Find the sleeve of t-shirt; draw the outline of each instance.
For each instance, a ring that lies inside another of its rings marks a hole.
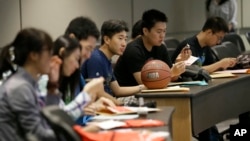
[[[55,137],[54,132],[43,125],[42,118],[40,114],[40,110],[38,109],[37,102],[34,92],[32,92],[30,87],[26,85],[23,85],[19,87],[14,91],[13,91],[8,95],[9,97],[9,102],[12,110],[16,113],[18,118],[17,119],[25,133],[33,133],[41,140],[55,140]]]
[[[85,106],[86,108],[86,104],[87,105],[91,102],[91,98],[88,94],[84,92],[80,92],[76,97],[76,98],[69,103],[69,104],[64,106],[63,109],[75,120],[79,118],[79,117],[83,115],[83,110]]]
[[[92,57],[88,59],[84,64],[84,70],[87,70],[82,73],[85,75],[83,75],[85,79],[90,78],[96,78],[102,76],[104,76],[104,72],[103,68],[104,64],[100,61],[101,60],[93,56],[90,56]]]
[[[131,47],[125,50],[125,53],[122,55],[124,55],[124,59],[127,65],[128,73],[131,73],[132,74],[136,72],[140,72],[146,60],[145,61],[145,56],[143,55],[143,51],[138,48],[139,47],[134,46],[132,47]]]

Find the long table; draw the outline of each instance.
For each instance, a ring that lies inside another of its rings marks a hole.
[[[162,111],[150,113],[149,112],[146,118],[149,119],[153,119],[160,120],[166,123],[166,125],[165,126],[155,127],[151,127],[148,129],[155,131],[168,131],[170,134],[170,139],[169,137],[167,141],[172,140],[172,133],[173,135],[172,126],[172,121],[173,113],[175,112],[175,108],[174,107],[166,106],[159,106],[161,107],[156,107]],[[142,128],[140,129],[145,129],[146,128]],[[141,128],[137,128],[139,129]]]
[[[250,95],[249,91],[250,85],[250,75],[243,74],[233,78],[227,78],[215,79],[210,82],[208,86],[191,86],[189,92],[164,92],[144,93],[140,93],[135,96],[139,97],[143,97],[147,100],[148,99],[157,101],[157,106],[175,106],[175,111],[173,115],[173,141],[191,141],[193,135],[197,135],[204,130],[218,123],[228,119],[238,117],[239,114],[244,113],[250,110]]]

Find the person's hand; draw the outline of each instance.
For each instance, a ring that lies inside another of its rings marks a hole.
[[[173,65],[171,69],[171,76],[174,77],[174,76],[178,76],[184,72],[185,72],[185,65],[184,61],[179,61],[181,62],[178,62],[174,64]]]
[[[191,49],[190,51],[190,47],[188,44],[183,48],[182,48],[181,52],[179,54],[176,59],[176,62],[184,61],[188,59],[192,54]]]
[[[51,56],[50,65],[49,63],[50,71],[48,75],[49,77],[49,82],[54,83],[58,83],[59,78],[60,74],[60,67],[62,63],[62,60],[57,56],[53,56],[52,58]]]
[[[219,61],[220,65],[221,68],[225,70],[226,69],[230,67],[234,67],[236,64],[236,58],[223,58],[223,59]]]
[[[60,69],[62,62],[62,61],[59,57],[55,55],[56,56],[51,57],[49,66],[50,68],[50,72],[48,74],[49,79],[47,83],[47,88],[48,94],[56,94],[60,93],[58,91],[58,84],[60,73]]]
[[[88,93],[91,97],[92,101],[94,101],[104,93],[105,93],[104,88],[104,84],[103,86],[104,79],[103,77],[99,77],[99,78],[90,79],[92,80],[88,82],[85,86],[83,90],[84,92]]]
[[[115,104],[110,100],[106,98],[102,97],[100,98],[96,101],[97,102],[92,103],[86,107],[84,109],[84,114],[87,115],[96,115],[96,112],[99,111],[106,109],[106,107],[115,107]]]

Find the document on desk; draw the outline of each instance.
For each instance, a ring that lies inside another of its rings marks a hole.
[[[111,115],[113,116],[107,115],[98,115],[93,117],[92,119],[95,120],[122,120],[135,119],[139,117],[139,115],[137,114],[130,114],[128,115]]]
[[[205,86],[209,84],[204,80],[202,81],[193,81],[179,82],[172,82],[167,85],[169,86],[183,85],[194,85]]]
[[[214,73],[210,74],[210,75],[212,79],[220,78],[224,78],[237,77],[237,75],[230,73]]]
[[[167,87],[162,89],[154,89],[142,90],[142,93],[157,92],[183,92],[190,91],[190,88],[186,87],[174,86],[169,86],[171,87]]]
[[[240,74],[250,74],[250,69],[238,69],[236,70],[229,70],[219,71],[214,72],[216,73],[227,73]]]
[[[112,108],[114,107],[108,107],[104,110],[96,112],[98,113],[96,114],[105,115],[118,115],[131,114],[136,113],[143,107],[137,107],[121,106],[115,106],[117,107]],[[160,109],[158,108],[152,108],[144,107],[142,108],[148,112],[160,111]]]

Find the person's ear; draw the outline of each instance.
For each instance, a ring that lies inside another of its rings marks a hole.
[[[208,29],[207,32],[207,34],[212,34],[210,35],[214,34],[212,30],[210,29]]]
[[[61,47],[59,51],[59,56],[62,57],[63,57],[65,51],[65,47]]]
[[[148,29],[144,27],[142,30],[143,34],[146,35],[147,35],[149,31],[148,30]]]
[[[39,54],[35,52],[30,52],[29,57],[28,58],[32,61],[36,61],[40,59],[39,56]]]
[[[107,36],[105,36],[103,37],[104,41],[105,44],[109,44],[110,42],[110,38]]]
[[[73,38],[77,38],[76,37],[74,33],[70,33],[69,36],[69,37],[75,39]]]

